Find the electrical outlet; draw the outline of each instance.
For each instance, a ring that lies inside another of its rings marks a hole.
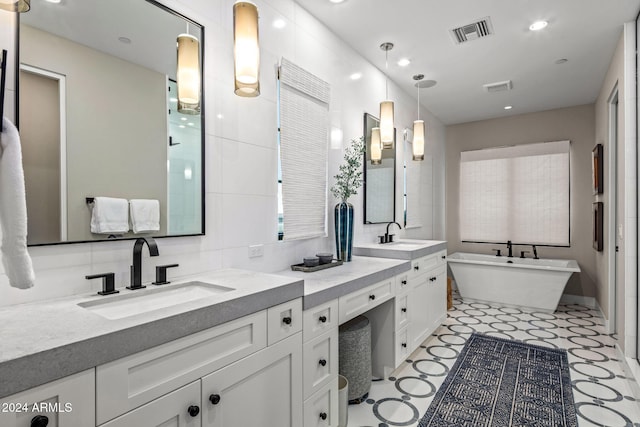
[[[249,246],[249,258],[251,258],[260,257],[264,255],[264,247],[263,243],[258,245],[253,245]]]

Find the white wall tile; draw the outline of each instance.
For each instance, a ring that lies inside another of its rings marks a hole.
[[[270,196],[277,196],[277,154],[276,150],[230,140],[221,140],[223,160],[222,168],[223,194],[236,194]]]

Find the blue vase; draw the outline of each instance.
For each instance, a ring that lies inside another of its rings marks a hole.
[[[345,201],[343,201],[336,205],[334,210],[336,249],[336,255],[337,259],[347,262],[351,261],[352,256],[353,236],[353,219],[354,215],[353,206]]]

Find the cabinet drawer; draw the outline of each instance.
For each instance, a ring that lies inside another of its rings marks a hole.
[[[32,419],[37,416],[44,416],[48,418],[48,427],[64,427],[87,426],[95,425],[95,372],[93,368],[37,387],[17,394],[0,399],[0,426],[7,427],[30,427]]]
[[[395,329],[399,330],[407,326],[409,322],[409,318],[408,309],[410,294],[404,294],[400,296],[396,296],[395,301]]]
[[[338,328],[338,298],[329,302],[305,311],[303,313],[303,340],[306,342],[334,328]]]
[[[115,419],[101,426],[102,427],[129,427],[134,426],[157,427],[164,427],[169,425],[177,427],[199,427],[201,424],[201,389],[199,380],[161,397],[149,403]],[[194,417],[188,412],[193,411]]]
[[[407,292],[410,288],[410,278],[409,280],[410,273],[406,273],[396,276],[396,295],[401,294],[404,292]]]
[[[438,266],[446,265],[447,259],[447,254],[446,250],[442,250],[444,251],[441,251],[436,254],[437,256]]]
[[[304,398],[308,397],[326,384],[331,380],[337,378],[338,372],[338,329],[336,328],[304,344],[303,349],[303,378]]]
[[[339,323],[342,324],[349,320],[390,299],[394,296],[395,279],[389,279],[339,298],[339,306],[340,316]]]
[[[429,270],[433,268],[438,266],[438,262],[439,256],[438,254],[433,254],[422,258],[417,259],[412,261],[411,266],[411,272],[414,277],[423,274]]]
[[[411,342],[409,332],[409,328],[405,326],[405,328],[396,332],[395,337],[395,351],[396,369],[400,366],[404,360],[406,360],[411,353]]]
[[[266,347],[267,337],[266,325],[268,321],[265,310],[224,324],[97,367],[96,372],[96,420],[101,424],[170,392],[215,370]]]
[[[338,423],[338,380],[337,377],[328,384],[319,390],[306,400],[304,404],[304,427],[337,427]]]
[[[277,342],[302,330],[302,299],[298,298],[270,308],[267,310],[268,326],[267,337],[268,335],[268,345],[272,345]]]

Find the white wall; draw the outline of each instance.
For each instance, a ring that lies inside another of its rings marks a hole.
[[[279,271],[318,251],[335,251],[333,236],[333,207],[337,201],[329,199],[329,237],[293,242],[277,242],[276,149],[276,92],[275,67],[280,57],[284,56],[331,84],[331,127],[342,130],[344,142],[362,134],[363,112],[377,115],[378,103],[384,95],[384,75],[291,0],[257,0],[260,14],[261,60],[261,95],[257,98],[243,98],[233,95],[232,0],[165,0],[166,5],[204,25],[205,29],[206,171],[206,236],[159,239],[160,257],[149,260],[145,252],[143,280],[151,281],[156,264],[176,262],[181,266],[169,273],[172,278],[227,267],[234,267],[271,272]],[[87,274],[115,271],[119,287],[128,283],[129,265],[131,261],[132,241],[29,248],[37,271],[36,287],[26,291],[10,288],[5,274],[0,268],[0,306],[98,290],[99,281],[89,282],[83,278]],[[431,175],[434,186],[431,207],[421,214],[425,230],[411,230],[412,237],[444,238],[444,125],[423,108],[422,117],[428,126],[427,153],[433,156]],[[396,125],[399,130],[412,124],[416,114],[414,94],[406,94],[390,82],[390,97],[396,101]],[[362,226],[362,193],[350,200],[356,208],[355,241],[373,241],[376,235],[384,233],[383,225]],[[331,144],[328,175],[330,185],[342,159],[342,147]],[[0,47],[7,46],[14,51],[6,23],[8,13],[0,11]],[[264,244],[264,257],[248,259],[248,245]],[[275,18],[285,19],[286,27],[278,31],[271,25]],[[401,192],[397,192],[397,219],[402,218]],[[363,72],[363,79],[351,81],[348,76],[356,71]],[[399,147],[398,158],[404,155]]]

